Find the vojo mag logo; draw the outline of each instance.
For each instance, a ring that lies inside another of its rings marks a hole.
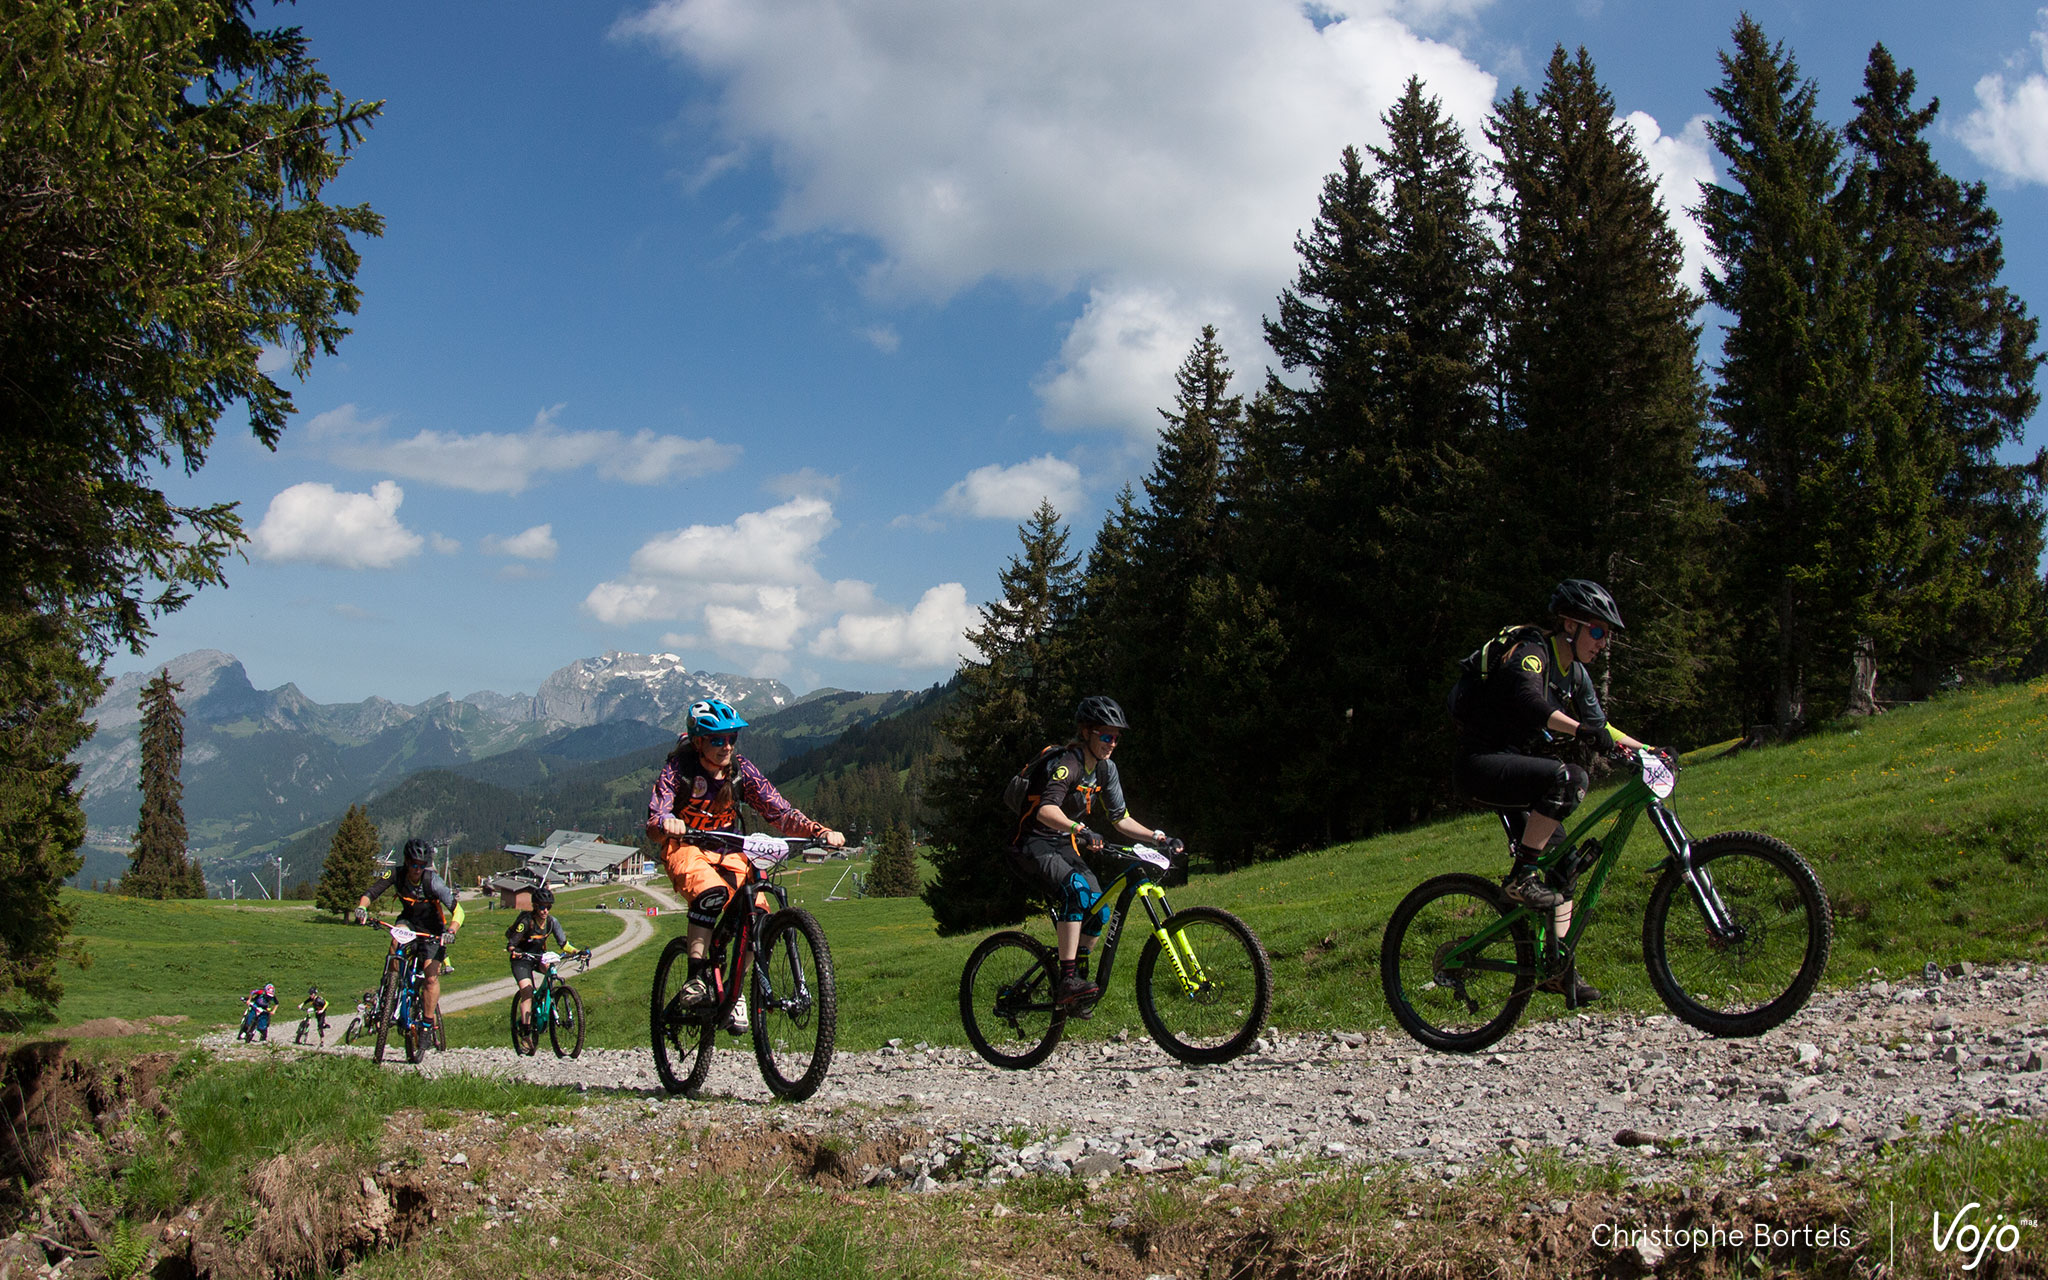
[[[1975,1270],[1988,1250],[2011,1254],[2019,1245],[2021,1226],[2035,1226],[2032,1219],[2008,1220],[2002,1212],[1989,1222],[1981,1220],[1981,1202],[1971,1201],[1945,1222],[1939,1209],[1933,1214],[1932,1243],[1937,1253],[1954,1252],[1969,1259],[1962,1266],[1963,1271]]]

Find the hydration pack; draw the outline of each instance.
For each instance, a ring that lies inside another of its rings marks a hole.
[[[1021,818],[1031,809],[1037,807],[1037,801],[1044,789],[1042,781],[1036,781],[1044,764],[1051,758],[1065,749],[1063,745],[1056,744],[1044,747],[1038,755],[1005,783],[1001,796],[1001,804],[1005,813],[1012,818]]]
[[[1487,677],[1502,664],[1514,647],[1531,640],[1541,640],[1545,634],[1541,627],[1529,624],[1515,624],[1504,628],[1492,638],[1459,662],[1460,675],[1447,697],[1447,710],[1455,721],[1465,721],[1482,693]]]

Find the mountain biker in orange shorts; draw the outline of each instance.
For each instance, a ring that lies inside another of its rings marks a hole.
[[[692,704],[684,730],[657,777],[650,798],[646,830],[661,843],[663,865],[677,894],[687,903],[688,975],[678,994],[685,1005],[700,1007],[717,999],[707,972],[710,934],[749,874],[751,867],[738,849],[706,848],[689,840],[691,832],[740,832],[738,803],[744,802],[783,836],[819,840],[834,848],[844,847],[844,835],[817,823],[790,805],[752,762],[736,752],[738,732],[748,723],[724,700],[708,699]],[[735,1006],[726,1029],[737,1033],[747,1026],[744,995]]]

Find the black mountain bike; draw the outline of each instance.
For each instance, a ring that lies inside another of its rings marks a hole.
[[[542,972],[529,996],[529,1017],[522,1019],[520,1013],[520,993],[515,990],[510,1014],[512,1043],[517,1053],[529,1057],[537,1053],[540,1027],[547,1027],[551,1044],[558,1058],[578,1058],[584,1043],[584,1025],[580,998],[575,989],[558,978],[557,967],[564,960],[579,960],[582,971],[590,967],[591,953],[588,948],[564,953],[546,951],[539,958]]]
[[[388,923],[373,917],[369,922],[387,930],[392,938],[381,981],[373,1060],[383,1062],[389,1036],[395,1028],[400,1034],[407,1062],[418,1064],[428,1046],[430,1033],[424,1002],[425,968],[428,950],[438,941],[436,935],[420,934],[405,925]],[[440,1050],[446,1047],[439,1026],[431,1028],[432,1046]]]
[[[351,1045],[366,1026],[374,1026],[380,1016],[381,990],[370,990],[363,993],[353,1015],[340,1036],[344,1045]]]
[[[1143,845],[1107,847],[1124,866],[1088,914],[1103,921],[1096,981],[1107,992],[1122,930],[1134,900],[1141,901],[1152,925],[1136,967],[1136,993],[1140,1015],[1153,1039],[1174,1058],[1191,1063],[1221,1063],[1239,1055],[1254,1042],[1270,1008],[1271,966],[1258,938],[1240,918],[1216,907],[1198,906],[1174,912],[1160,882],[1179,868],[1164,854]],[[1069,1014],[1053,1002],[1058,976],[1057,953],[1028,932],[1005,931],[986,938],[967,959],[958,990],[960,1015],[969,1040],[984,1059],[1001,1068],[1022,1069],[1040,1064],[1060,1042]]]
[[[1385,929],[1381,954],[1382,988],[1396,1021],[1429,1048],[1474,1053],[1509,1032],[1542,979],[1557,978],[1571,1008],[1575,951],[1590,923],[1601,892],[1637,819],[1646,814],[1668,852],[1662,872],[1647,902],[1641,948],[1651,984],[1671,1012],[1698,1029],[1723,1037],[1754,1036],[1780,1024],[1802,1007],[1822,975],[1832,942],[1832,916],[1826,893],[1807,862],[1785,842],[1754,832],[1723,832],[1695,843],[1664,803],[1676,789],[1677,763],[1663,754],[1637,749],[1638,774],[1554,844],[1538,863],[1547,883],[1570,896],[1581,873],[1592,873],[1569,914],[1521,906],[1507,899],[1499,882],[1474,874],[1448,874],[1431,879],[1410,892],[1395,909]],[[1512,841],[1524,814],[1502,814]],[[1614,825],[1601,838],[1590,833],[1611,818]]]
[[[687,974],[687,938],[672,938],[658,960],[650,997],[650,1030],[657,1073],[666,1091],[695,1097],[708,1076],[715,1039],[742,999],[758,1065],[771,1092],[778,1098],[802,1101],[821,1086],[832,1060],[836,1033],[836,988],[830,952],[822,927],[808,911],[791,906],[778,876],[789,855],[809,842],[695,830],[687,837],[697,845],[742,849],[753,870],[713,927],[708,974],[717,998],[706,1006],[685,1006],[679,993]],[[687,1075],[678,1074],[678,1066],[694,1054]],[[773,912],[758,903],[763,895],[775,901]]]

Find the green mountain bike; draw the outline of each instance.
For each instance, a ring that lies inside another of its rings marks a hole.
[[[1421,1044],[1445,1051],[1478,1052],[1512,1029],[1541,980],[1556,979],[1567,994],[1575,988],[1572,959],[1636,821],[1646,814],[1668,853],[1644,914],[1642,951],[1651,984],[1665,1005],[1686,1023],[1719,1037],[1756,1036],[1783,1022],[1804,1005],[1824,971],[1832,940],[1832,914],[1825,891],[1806,860],[1781,840],[1754,832],[1724,832],[1694,843],[1666,803],[1676,788],[1677,763],[1663,753],[1636,750],[1638,775],[1553,844],[1538,865],[1550,885],[1571,896],[1580,874],[1591,873],[1566,920],[1507,900],[1500,883],[1475,874],[1448,874],[1426,881],[1403,898],[1386,925],[1381,954],[1382,987],[1395,1020]],[[1501,815],[1513,839],[1520,814]],[[1590,834],[1610,818],[1613,825],[1601,838]]]
[[[1239,917],[1215,907],[1197,906],[1174,912],[1159,882],[1177,868],[1166,855],[1145,846],[1111,846],[1106,851],[1126,864],[1088,914],[1103,921],[1096,982],[1107,992],[1123,926],[1134,901],[1141,902],[1152,926],[1135,969],[1139,1012],[1152,1038],[1173,1057],[1190,1063],[1216,1063],[1234,1059],[1253,1043],[1270,1009],[1271,966],[1258,938]],[[1059,967],[1056,952],[1031,934],[1006,930],[983,940],[966,961],[959,987],[959,1011],[970,1042],[984,1059],[1001,1068],[1024,1069],[1041,1063],[1060,1042],[1069,1014],[1053,1002]]]

